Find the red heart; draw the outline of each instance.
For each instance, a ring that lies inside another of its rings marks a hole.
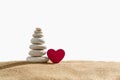
[[[58,63],[64,58],[65,54],[64,50],[62,49],[58,49],[56,52],[54,49],[50,49],[47,51],[47,55],[50,60],[54,63]]]

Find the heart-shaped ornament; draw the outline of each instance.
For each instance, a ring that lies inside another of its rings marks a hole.
[[[54,49],[50,49],[47,51],[47,55],[50,60],[54,63],[58,63],[63,59],[65,55],[65,51],[63,49],[59,49],[55,51]]]

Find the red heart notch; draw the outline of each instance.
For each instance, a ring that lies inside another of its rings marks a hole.
[[[58,63],[63,59],[65,55],[65,51],[63,49],[59,49],[55,51],[54,49],[50,49],[47,51],[47,55],[50,60],[54,63]]]

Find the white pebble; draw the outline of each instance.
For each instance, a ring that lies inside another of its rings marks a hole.
[[[37,50],[42,50],[46,49],[46,47],[41,45],[33,44],[31,46],[30,44],[30,49]]]
[[[29,62],[39,62],[44,63],[48,62],[49,59],[46,57],[28,57],[27,60]]]
[[[41,28],[36,28],[37,31],[41,31]]]
[[[30,55],[34,57],[40,57],[46,54],[46,52],[45,51],[37,50],[32,50],[29,52],[29,56]]]
[[[32,44],[43,44],[45,42],[41,39],[37,38],[32,38],[31,41]]]
[[[40,34],[33,34],[32,36],[35,38],[42,38],[44,36]]]

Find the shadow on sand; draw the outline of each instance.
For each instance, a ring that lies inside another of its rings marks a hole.
[[[49,62],[47,63],[36,63],[23,61],[19,61],[17,62],[18,61],[7,64],[6,62],[6,65],[0,66],[0,70],[2,70],[8,68],[19,66],[23,65],[34,64],[39,64],[48,65],[52,65],[54,64]]]

